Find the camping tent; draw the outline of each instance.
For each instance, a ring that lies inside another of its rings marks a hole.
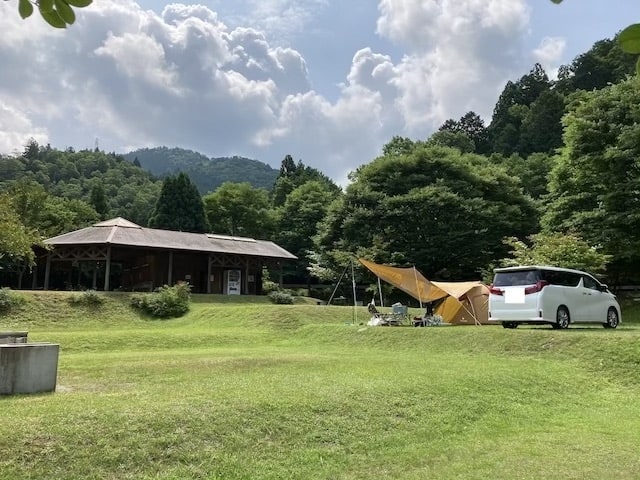
[[[429,281],[414,267],[403,268],[377,264],[360,258],[359,262],[381,279],[410,295],[421,303],[437,302],[435,314],[441,315],[444,321],[451,324],[481,324],[488,323],[488,302],[489,290],[487,286],[478,281],[464,282],[443,282]]]

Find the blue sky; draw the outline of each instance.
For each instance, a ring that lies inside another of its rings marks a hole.
[[[548,0],[213,0],[190,3],[173,3],[154,0],[99,0],[79,13],[77,22],[66,31],[54,31],[35,16],[22,22],[17,15],[17,0],[0,2],[0,134],[0,153],[18,153],[30,137],[58,148],[99,146],[106,151],[125,152],[138,147],[166,145],[187,148],[212,156],[248,156],[277,167],[287,153],[345,185],[349,172],[374,159],[394,134],[424,140],[446,120],[473,110],[489,122],[493,107],[506,81],[517,79],[539,61],[550,75],[602,38],[609,38],[626,25],[640,21],[640,3],[636,0],[566,0],[559,6]]]

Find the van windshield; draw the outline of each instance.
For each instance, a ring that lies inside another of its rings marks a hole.
[[[493,283],[494,286],[523,286],[536,284],[540,279],[540,271],[535,269],[523,270],[503,272],[496,272]]]

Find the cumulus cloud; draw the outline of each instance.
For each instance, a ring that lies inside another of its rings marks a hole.
[[[541,41],[538,47],[532,52],[537,62],[541,64],[551,79],[552,78],[556,78],[558,70],[566,48],[566,39],[559,37],[544,37]]]
[[[237,17],[236,22],[254,26],[262,31],[268,32],[271,37],[282,39],[290,39],[304,30],[314,19],[319,13],[329,5],[329,0],[248,0],[248,7]]]
[[[0,81],[0,152],[20,150],[29,137],[50,141],[55,146],[91,147],[97,137],[103,149],[119,151],[145,146],[163,145],[190,148],[211,156],[242,155],[268,162],[276,168],[287,153],[345,184],[348,172],[376,157],[394,134],[424,139],[447,118],[457,118],[469,110],[487,116],[506,80],[514,76],[512,66],[522,51],[518,40],[526,31],[529,13],[524,0],[380,0],[377,33],[403,49],[405,55],[394,62],[391,56],[366,46],[353,53],[350,69],[339,83],[339,95],[331,101],[312,89],[305,59],[293,46],[282,42],[288,33],[302,31],[327,4],[327,0],[252,0],[251,22],[231,27],[210,8],[199,5],[170,4],[160,13],[144,10],[133,0],[103,0],[79,11],[77,23],[63,33],[53,29],[36,17],[21,21],[12,2],[0,2],[0,59],[4,69]],[[544,51],[553,60],[551,47]]]
[[[46,130],[40,127],[36,127],[32,124],[27,115],[19,110],[16,106],[12,106],[0,101],[0,153],[11,154],[21,153],[28,140],[33,139],[40,144],[45,144],[48,140],[48,136]]]
[[[406,46],[408,52],[396,68],[398,73],[395,83],[399,90],[397,102],[404,118],[407,131],[417,136],[431,131],[448,118],[457,118],[471,110],[487,118],[505,81],[513,75],[513,67],[522,49],[519,41],[526,30],[529,20],[529,10],[524,0],[429,0],[421,2],[406,0],[381,0],[379,5],[380,15],[377,27],[379,34]]]

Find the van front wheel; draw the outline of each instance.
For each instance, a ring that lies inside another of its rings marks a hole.
[[[613,308],[608,309],[606,322],[602,325],[606,328],[609,328],[614,329],[618,326],[619,322],[619,319],[617,311]]]
[[[560,306],[557,311],[556,320],[556,328],[561,329],[567,329],[569,325],[570,321],[570,317],[568,309],[564,306]]]

